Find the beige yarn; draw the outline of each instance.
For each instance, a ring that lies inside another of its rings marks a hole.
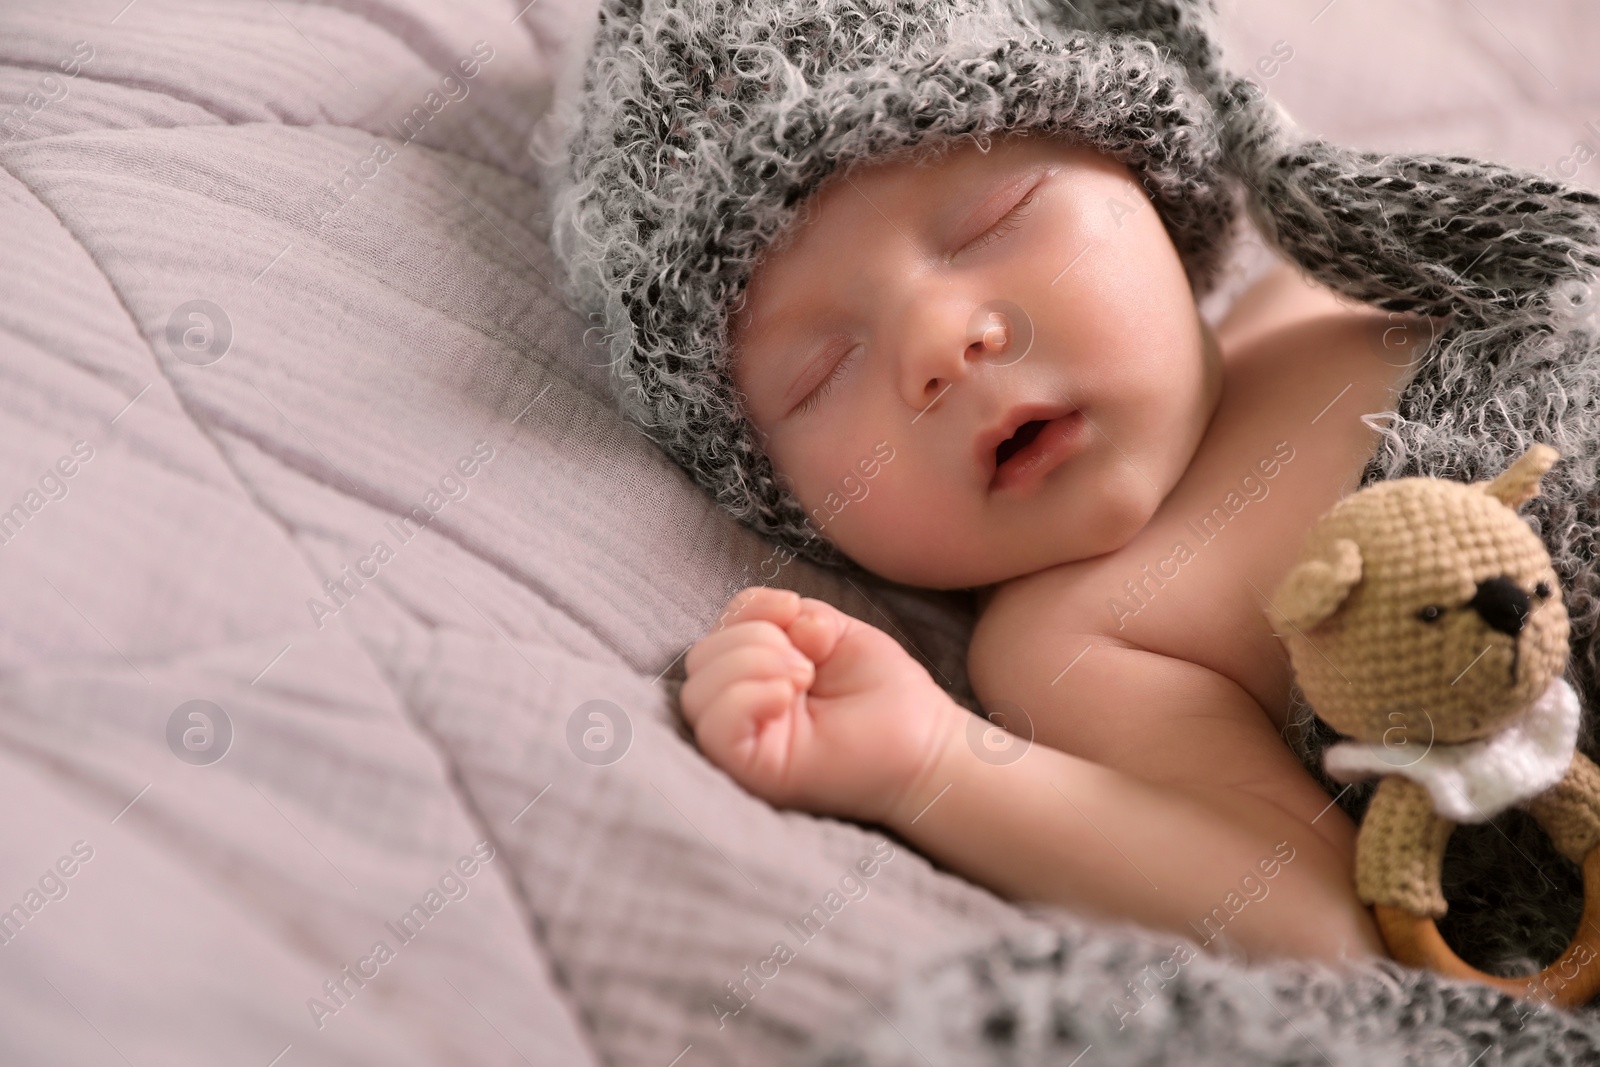
[[[1298,563],[1277,587],[1266,612],[1286,644],[1298,683],[1318,716],[1343,735],[1409,752],[1489,737],[1519,718],[1565,669],[1568,656],[1568,618],[1547,549],[1515,509],[1539,492],[1539,480],[1560,456],[1548,445],[1535,444],[1494,480],[1464,484],[1436,478],[1403,478],[1375,484],[1340,501],[1313,525]],[[1448,910],[1439,885],[1444,852],[1455,823],[1435,812],[1426,786],[1397,774],[1383,777],[1369,804],[1357,838],[1356,883],[1362,902],[1388,904],[1418,916],[1441,917]],[[1563,855],[1577,863],[1600,842],[1600,769],[1576,750],[1562,780],[1517,805],[1532,813]]]

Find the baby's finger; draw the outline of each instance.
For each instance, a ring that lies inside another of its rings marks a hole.
[[[792,648],[792,643],[785,629],[778,623],[763,619],[751,619],[735,625],[710,631],[692,646],[684,656],[685,674],[692,675],[707,663],[742,645],[753,642],[769,644],[779,648]]]
[[[823,601],[808,597],[802,598],[794,621],[786,628],[789,638],[796,648],[816,664],[826,663],[844,637],[853,620],[848,614]]]
[[[780,678],[744,679],[727,688],[711,703],[695,728],[696,743],[710,759],[729,773],[745,788],[752,789],[761,783],[775,781],[782,769],[782,739],[775,736],[763,737],[764,732],[780,729],[771,721],[786,714],[794,705],[798,693],[791,680]]]
[[[707,648],[716,649],[722,646],[713,639],[726,632],[743,632],[745,623],[758,622],[769,623],[781,630],[787,627],[798,610],[800,598],[795,592],[754,585],[743,590],[729,601],[721,615],[704,637],[690,648],[685,658],[685,670],[692,673],[701,661],[708,658]]]
[[[758,639],[745,641],[706,661],[691,673],[680,689],[679,698],[686,719],[692,728],[698,729],[697,719],[720,700],[727,689],[747,680],[789,679],[802,689],[808,688],[814,679],[814,665],[786,642],[781,647],[776,643]]]
[[[798,611],[801,598],[799,594],[790,590],[757,585],[746,587],[729,600],[714,627],[719,630],[744,621],[764,620],[773,622],[781,627],[786,627]]]

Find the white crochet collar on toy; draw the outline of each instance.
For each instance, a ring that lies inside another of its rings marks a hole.
[[[1324,768],[1331,777],[1346,783],[1376,776],[1403,775],[1428,787],[1436,813],[1459,824],[1485,822],[1503,810],[1540,793],[1561,780],[1570,765],[1575,748],[1581,708],[1573,686],[1557,676],[1523,716],[1491,737],[1469,742],[1432,744],[1418,757],[1415,743],[1391,745],[1347,741],[1329,746],[1324,753]]]

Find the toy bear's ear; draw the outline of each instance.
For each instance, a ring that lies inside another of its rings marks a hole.
[[[1330,544],[1328,558],[1314,559],[1296,565],[1279,585],[1268,612],[1276,631],[1291,626],[1303,631],[1316,626],[1334,614],[1360,579],[1362,571],[1362,558],[1357,542],[1339,537]]]
[[[1526,501],[1539,493],[1541,476],[1546,473],[1559,457],[1559,452],[1551,446],[1536,443],[1494,479],[1473,484],[1481,487],[1486,494],[1497,499],[1514,510]]]

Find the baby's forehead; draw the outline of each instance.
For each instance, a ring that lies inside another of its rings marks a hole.
[[[1034,134],[1009,133],[976,140],[970,135],[920,143],[836,170],[797,205],[795,213],[757,259],[746,287],[746,314],[751,288],[760,289],[757,279],[797,259],[810,260],[824,251],[835,254],[865,239],[878,239],[881,230],[895,228],[889,215],[948,211],[961,194],[975,191],[988,173],[1061,149],[1063,141]],[[821,247],[817,231],[826,228],[826,248]]]
[[[985,137],[970,135],[921,142],[835,171],[798,204],[794,214],[759,255],[729,313],[727,367],[737,378],[747,371],[746,355],[766,339],[796,328],[792,306],[810,294],[845,284],[855,252],[886,241],[934,242],[961,228],[991,191],[1003,193],[1012,176],[1023,182],[1039,162],[1067,168],[1107,158],[1095,149],[1056,135],[1010,131]]]

